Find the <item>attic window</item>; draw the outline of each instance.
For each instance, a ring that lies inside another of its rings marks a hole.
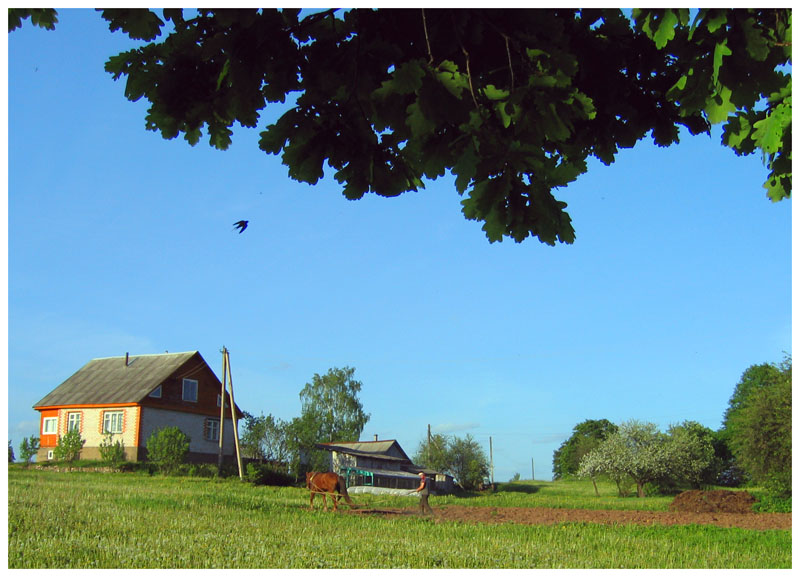
[[[158,385],[149,395],[150,397],[157,398],[161,398],[162,396],[162,385]]]
[[[194,402],[198,402],[198,381],[190,379],[183,379],[183,390],[182,397],[184,401]]]

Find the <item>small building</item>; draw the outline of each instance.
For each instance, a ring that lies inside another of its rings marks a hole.
[[[431,481],[431,491],[438,494],[451,493],[454,487],[453,477],[433,470],[420,467],[413,463],[396,440],[378,440],[377,435],[374,441],[322,443],[316,446],[331,453],[331,470],[343,476],[347,482],[348,490],[352,487],[377,489],[373,492],[389,492],[393,490],[407,491],[416,488],[419,484],[418,472],[424,472]]]
[[[32,407],[40,413],[40,448],[36,457],[39,462],[51,459],[59,437],[76,428],[85,442],[79,458],[86,459],[100,459],[99,447],[106,437],[113,442],[122,441],[128,462],[146,460],[146,443],[151,434],[164,427],[176,426],[190,438],[190,449],[187,461],[218,463],[220,429],[222,425],[224,442],[223,453],[227,460],[235,458],[235,452],[229,395],[225,391],[225,419],[221,425],[222,384],[198,351],[190,352],[123,356],[93,359]],[[236,407],[237,420],[242,412]]]

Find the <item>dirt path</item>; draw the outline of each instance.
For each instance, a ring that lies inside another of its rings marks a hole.
[[[698,524],[761,530],[777,529],[792,530],[792,513],[725,513],[671,512],[565,509],[508,507],[473,507],[448,505],[434,508],[437,521],[452,521],[470,523],[513,523],[533,525],[549,525],[561,523],[594,523],[598,524],[681,525]],[[340,509],[345,514],[378,516],[387,518],[417,515],[417,508],[394,509],[382,508],[380,509],[356,509],[352,510]]]

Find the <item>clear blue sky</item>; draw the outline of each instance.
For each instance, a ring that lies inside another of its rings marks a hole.
[[[245,411],[288,419],[300,415],[299,392],[314,374],[350,365],[363,385],[360,398],[370,417],[361,439],[394,438],[412,455],[428,430],[476,438],[488,452],[492,437],[496,481],[506,481],[515,473],[530,479],[532,459],[537,479],[550,479],[553,452],[583,419],[646,420],[662,427],[690,419],[717,430],[736,383],[748,365],[780,361],[791,348],[791,201],[772,205],[761,186],[767,175],[759,157],[738,158],[715,137],[688,137],[678,146],[659,150],[648,140],[620,154],[611,168],[594,161],[588,173],[557,195],[567,203],[578,235],[575,244],[550,247],[535,240],[489,244],[477,222],[464,220],[451,178],[439,179],[421,192],[390,199],[373,197],[347,202],[330,173],[316,187],[292,182],[279,158],[258,151],[258,130],[236,130],[233,147],[225,153],[144,130],[145,101],[132,103],[123,98],[124,81],[114,82],[103,69],[105,59],[133,45],[90,10],[62,10],[54,33],[26,25],[8,37],[8,433],[17,451],[21,438],[38,434],[38,415],[31,406],[93,357],[198,350],[220,376],[222,345],[230,350],[236,401]],[[251,221],[243,235],[231,230],[239,218]]]

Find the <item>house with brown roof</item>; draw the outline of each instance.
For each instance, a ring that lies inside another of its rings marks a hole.
[[[223,455],[230,459],[235,453],[229,395],[225,392],[225,418],[221,424],[222,384],[198,351],[178,353],[131,355],[93,359],[32,407],[40,413],[40,448],[36,459],[40,462],[51,459],[59,437],[69,431],[77,428],[85,442],[80,459],[100,459],[99,447],[108,434],[113,442],[122,440],[128,461],[146,460],[146,443],[152,433],[167,426],[177,426],[191,439],[188,460],[195,462],[218,462],[220,429],[223,428]],[[235,406],[239,419],[242,412]]]
[[[441,494],[452,492],[454,487],[452,476],[415,465],[396,440],[378,440],[377,434],[374,441],[320,443],[315,446],[331,452],[331,471],[336,472],[345,478],[349,491],[353,488],[353,493],[364,492],[378,493],[383,492],[406,491],[416,488],[419,484],[418,473],[423,472],[431,481],[431,491]]]

